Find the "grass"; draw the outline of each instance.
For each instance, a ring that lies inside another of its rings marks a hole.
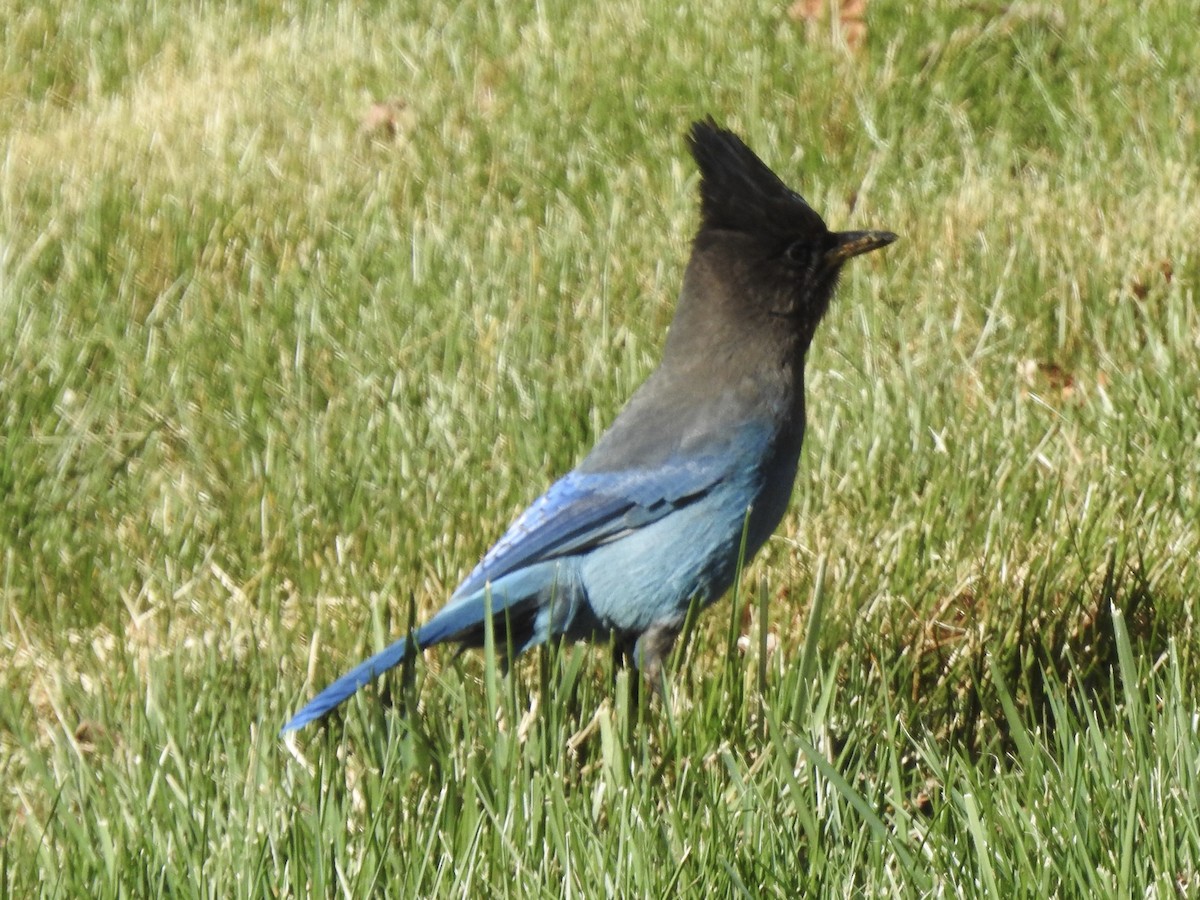
[[[807,30],[779,4],[439,5],[168,5],[119,0],[108,4],[6,4],[0,36],[0,805],[0,893],[6,896],[481,896],[1175,896],[1200,884],[1198,730],[1200,551],[1200,340],[1194,3],[870,3],[864,48],[847,52],[827,22]],[[283,744],[276,730],[313,690],[438,606],[520,508],[582,455],[656,361],[695,221],[695,175],[680,138],[689,121],[710,112],[739,131],[837,227],[890,227],[902,242],[852,265],[809,359],[809,433],[791,513],[733,596],[709,611],[676,661],[672,702],[633,704],[603,650],[574,647],[534,654],[503,676],[488,655],[438,653],[352,702],[343,717]],[[372,101],[403,100],[396,134],[361,125]]]

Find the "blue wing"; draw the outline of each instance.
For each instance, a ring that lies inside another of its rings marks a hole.
[[[729,456],[711,455],[673,460],[653,468],[610,472],[574,471],[552,485],[513,524],[451,597],[447,605],[412,636],[417,646],[426,647],[460,636],[483,621],[488,607],[482,599],[485,587],[509,576],[506,609],[544,588],[545,572],[538,569],[537,564],[580,552],[628,534],[704,497],[730,474]],[[365,684],[405,659],[411,646],[410,640],[404,638],[362,663],[323,690],[286,724],[280,733],[294,730],[327,714]],[[533,584],[523,585],[522,576],[527,575]]]
[[[516,520],[453,594],[450,601],[474,594],[513,571],[532,564],[583,551],[638,529],[703,496],[725,477],[730,465],[727,457],[707,456],[673,461],[652,469],[609,472],[571,472],[555,483]]]
[[[728,474],[729,460],[710,456],[676,461],[653,469],[612,472],[572,472],[554,484],[516,520],[450,599],[449,603],[413,636],[418,647],[425,647],[450,639],[484,620],[486,606],[481,598],[486,585],[541,562],[572,554],[620,537],[704,496]],[[367,683],[404,660],[412,644],[402,639],[360,664],[320,692],[283,727],[283,734],[324,716]],[[535,582],[544,575],[530,569]],[[522,590],[515,590],[514,597],[522,596]]]

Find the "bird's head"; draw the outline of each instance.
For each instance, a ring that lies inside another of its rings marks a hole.
[[[717,126],[711,118],[693,125],[687,139],[701,174],[701,223],[694,242],[694,254],[706,280],[716,278],[723,282],[721,289],[700,291],[735,307],[722,311],[748,322],[766,322],[774,331],[785,322],[802,341],[804,349],[827,308],[843,264],[852,257],[886,246],[897,238],[887,231],[832,232],[799,193],[788,188],[735,134]]]

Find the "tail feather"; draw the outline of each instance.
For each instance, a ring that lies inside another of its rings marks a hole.
[[[408,639],[401,639],[357,666],[324,689],[296,714],[281,730],[281,735],[304,726],[323,717],[376,677],[400,664],[407,657]]]
[[[482,645],[489,607],[499,640],[504,640],[510,628],[513,646],[520,652],[535,641],[532,634],[533,618],[538,598],[538,590],[530,590],[489,597],[490,585],[483,590],[452,603],[440,611],[427,623],[412,634],[411,641],[419,649],[424,649],[449,641],[457,641],[468,647]],[[374,679],[402,663],[408,655],[411,639],[404,637],[355,667],[322,690],[281,729],[280,735],[300,728],[322,718]],[[519,586],[529,588],[539,588],[541,583],[531,579],[535,584]],[[502,592],[498,584],[496,594]]]

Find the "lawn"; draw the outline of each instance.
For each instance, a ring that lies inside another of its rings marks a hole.
[[[1196,0],[983,4],[881,0],[807,20],[805,3],[436,4],[0,2],[0,821],[0,897],[557,896],[1171,897],[1200,891],[1200,308],[1200,89]],[[697,219],[696,174],[682,138],[690,122],[707,114],[735,130],[836,228],[889,228],[901,240],[850,265],[808,359],[808,435],[789,515],[732,594],[703,616],[672,663],[673,695],[635,700],[605,647],[564,646],[531,653],[506,673],[491,654],[438,650],[356,697],[339,716],[280,740],[278,728],[315,690],[437,608],[527,502],[580,459],[657,361]]]

